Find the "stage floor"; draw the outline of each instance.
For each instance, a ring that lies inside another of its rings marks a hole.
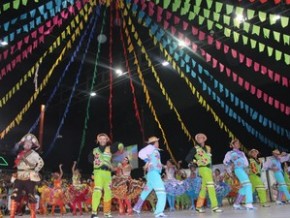
[[[206,212],[201,214],[194,211],[187,210],[183,210],[172,212],[165,211],[169,218],[186,218],[190,217],[205,218],[283,218],[290,217],[290,204],[279,206],[272,203],[270,207],[266,208],[256,205],[258,210],[252,211],[239,210],[234,210],[231,206],[227,206],[223,207],[224,211],[223,213],[213,213],[210,209],[206,209]],[[154,214],[149,212],[144,212],[139,215],[135,214],[131,216],[127,216],[125,215],[121,216],[116,213],[112,213],[115,218],[123,218],[127,217],[136,218],[138,217],[143,218],[154,218]],[[63,216],[63,217],[67,218],[86,217],[90,218],[90,214],[86,214],[74,216],[69,213]],[[50,216],[37,215],[37,217],[43,218],[62,217],[56,213],[54,216],[50,215]],[[18,217],[29,218],[29,215],[25,215]],[[104,217],[100,211],[99,217]],[[8,215],[3,217],[9,217]]]

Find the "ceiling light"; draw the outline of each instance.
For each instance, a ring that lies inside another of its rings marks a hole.
[[[123,71],[119,69],[117,69],[116,72],[117,75],[119,76],[123,75]]]
[[[186,45],[186,43],[182,40],[178,40],[178,45],[181,47],[185,47]]]
[[[8,42],[0,40],[0,46],[7,46],[8,44]]]
[[[163,61],[162,64],[164,66],[168,66],[169,64],[169,62],[167,61]]]
[[[91,91],[90,96],[93,97],[97,95],[96,92],[92,92]]]
[[[245,17],[241,14],[237,14],[235,19],[240,23],[244,21],[245,21]]]

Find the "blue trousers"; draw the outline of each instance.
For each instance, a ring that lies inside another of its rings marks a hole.
[[[239,194],[238,199],[240,196],[242,200],[242,196],[245,196],[245,203],[253,203],[252,186],[252,185],[247,174],[243,168],[236,168],[234,171],[236,176],[238,179],[241,185],[241,188],[239,190]],[[236,202],[239,203],[241,202]]]
[[[142,201],[146,200],[147,197],[153,189],[155,191],[157,198],[157,202],[156,209],[154,213],[154,214],[158,214],[163,212],[166,204],[166,195],[165,188],[164,184],[162,180],[159,172],[154,170],[147,173],[147,182],[140,196],[140,198]]]
[[[288,201],[289,199],[290,201],[290,196],[287,185],[286,184],[284,177],[281,171],[276,171],[278,172],[274,172],[274,176],[276,180],[276,181],[278,184],[278,189],[279,193],[283,193]],[[277,199],[280,200],[282,199]]]

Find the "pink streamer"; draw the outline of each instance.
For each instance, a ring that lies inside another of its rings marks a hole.
[[[245,55],[241,53],[239,53],[239,62],[242,63],[243,63],[245,59]]]

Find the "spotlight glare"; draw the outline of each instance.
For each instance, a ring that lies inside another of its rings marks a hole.
[[[245,17],[241,14],[237,14],[236,16],[236,20],[240,23],[244,21],[245,21]]]
[[[8,44],[8,42],[0,40],[0,45],[3,46],[7,46]]]
[[[119,76],[123,75],[123,71],[119,69],[117,69],[116,72],[117,75]]]
[[[96,92],[92,92],[91,91],[90,96],[93,97],[97,95]]]
[[[167,61],[163,61],[162,64],[164,66],[168,66],[169,64],[169,62]]]
[[[280,18],[281,20],[281,16],[279,15],[275,15],[274,18],[275,21],[279,20]]]
[[[182,40],[178,40],[178,45],[181,47],[185,47],[186,45],[186,43]]]

